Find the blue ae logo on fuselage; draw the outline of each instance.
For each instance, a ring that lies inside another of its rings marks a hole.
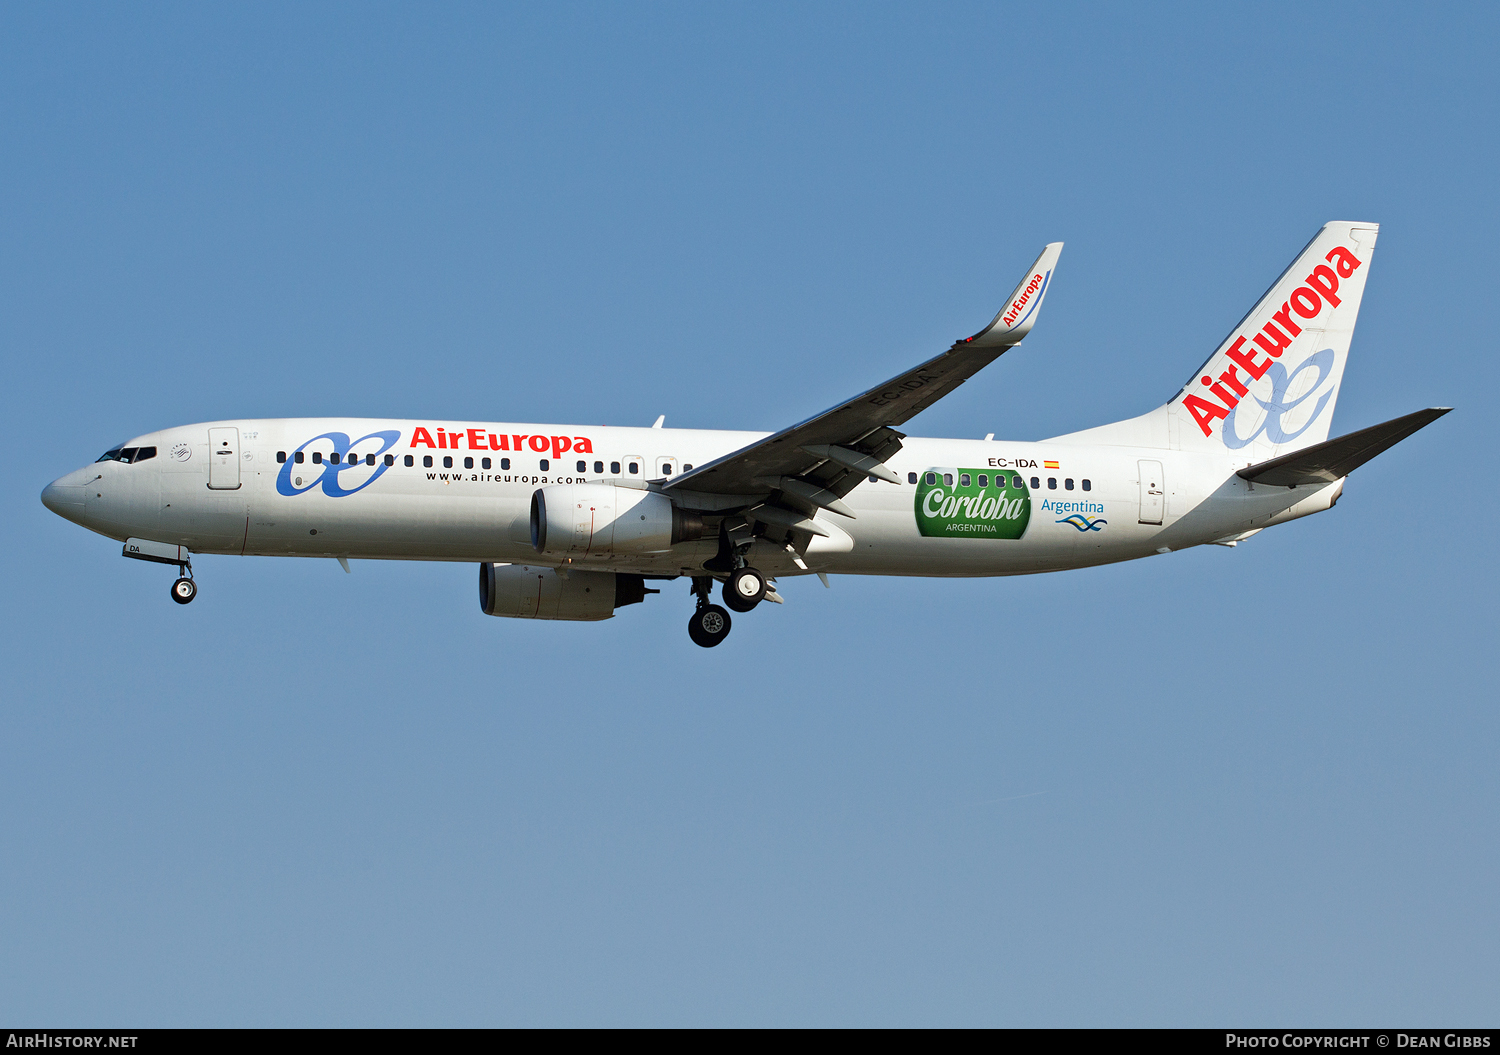
[[[329,432],[313,437],[295,449],[282,466],[277,478],[276,490],[283,496],[294,497],[321,485],[324,494],[330,497],[346,497],[368,487],[389,468],[382,456],[400,440],[400,430],[384,430],[368,434],[351,442],[347,433]],[[296,462],[296,455],[322,440],[331,441],[330,457],[312,464]],[[368,470],[370,474],[351,487],[343,486],[340,478],[343,473],[359,473]],[[377,450],[364,450],[355,458],[347,457],[354,449],[369,440],[381,440],[383,445]],[[314,470],[321,470],[304,485],[299,486]],[[374,466],[368,465],[366,456],[373,456]],[[294,484],[294,471],[298,474]]]

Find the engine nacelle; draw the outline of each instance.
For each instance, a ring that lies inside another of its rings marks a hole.
[[[647,592],[642,576],[604,572],[571,570],[565,578],[552,568],[486,563],[479,566],[480,607],[486,615],[510,617],[584,621],[610,619],[617,607],[641,602]]]
[[[668,552],[673,544],[701,539],[704,529],[701,517],[676,509],[668,498],[660,493],[606,484],[576,484],[542,487],[533,493],[530,521],[532,543],[537,552],[558,557],[601,557]]]

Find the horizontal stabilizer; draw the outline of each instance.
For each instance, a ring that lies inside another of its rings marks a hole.
[[[1309,484],[1328,484],[1343,477],[1384,451],[1449,412],[1453,408],[1429,408],[1299,450],[1290,454],[1253,465],[1239,471],[1238,476],[1255,483],[1288,487]]]

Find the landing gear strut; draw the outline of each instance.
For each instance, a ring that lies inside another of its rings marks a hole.
[[[729,613],[724,608],[708,602],[708,597],[713,581],[711,577],[703,576],[693,578],[692,590],[697,599],[697,608],[690,619],[688,630],[690,638],[695,644],[706,648],[716,646],[728,636],[732,623]]]

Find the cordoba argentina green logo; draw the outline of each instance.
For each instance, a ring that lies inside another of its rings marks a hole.
[[[915,497],[915,515],[920,534],[929,537],[952,537],[1014,539],[1022,537],[1029,521],[1032,502],[1023,477],[1001,471],[958,468],[929,470],[921,475]]]

